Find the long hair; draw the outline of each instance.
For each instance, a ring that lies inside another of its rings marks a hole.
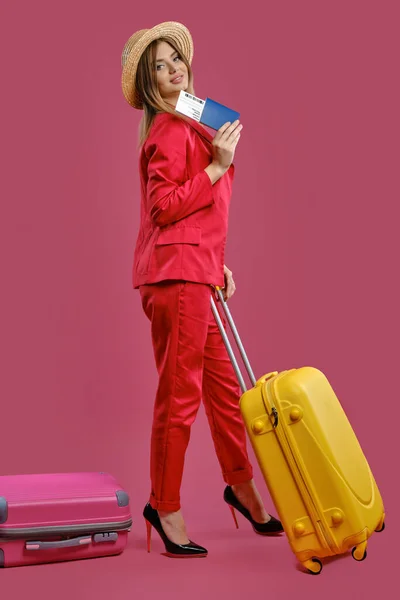
[[[161,41],[167,42],[178,54],[180,58],[187,68],[189,81],[187,91],[194,95],[193,80],[193,73],[190,65],[187,59],[179,50],[175,43],[167,37],[163,37],[151,42],[142,55],[138,64],[136,79],[136,88],[143,105],[144,113],[140,123],[139,134],[139,146],[142,146],[148,136],[156,114],[160,112],[167,112],[179,117],[179,113],[175,112],[174,107],[163,100],[159,92],[157,80],[156,61],[157,44]]]

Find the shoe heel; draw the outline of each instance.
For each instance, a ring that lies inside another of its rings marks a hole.
[[[145,519],[146,524],[147,536],[147,552],[150,553],[151,549],[151,533],[152,525],[146,520]]]
[[[236,516],[234,508],[231,506],[229,506],[231,513],[237,529],[239,528],[238,522]]]

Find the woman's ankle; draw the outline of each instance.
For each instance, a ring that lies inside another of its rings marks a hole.
[[[186,527],[181,510],[176,511],[171,511],[167,512],[163,511],[159,511],[159,517],[164,531],[168,538],[173,542],[177,544],[187,544],[189,541],[186,530]]]
[[[254,484],[254,479],[252,479],[247,481],[238,483],[237,484],[233,484],[230,486],[234,492],[237,491],[243,493],[255,493],[256,491],[255,482]]]
[[[239,502],[248,509],[253,519],[257,522],[269,522],[270,516],[264,506],[260,495],[255,484],[254,479],[242,483],[233,485],[232,484],[232,489]]]

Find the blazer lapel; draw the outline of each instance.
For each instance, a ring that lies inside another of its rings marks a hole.
[[[186,122],[201,136],[209,143],[212,144],[213,138],[213,136],[199,123],[195,120],[188,117],[184,117]]]

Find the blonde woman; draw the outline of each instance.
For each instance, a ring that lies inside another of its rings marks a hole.
[[[240,122],[226,123],[213,137],[200,124],[177,113],[175,108],[181,89],[194,94],[192,69],[193,44],[190,32],[180,23],[168,22],[133,34],[126,43],[122,56],[122,87],[125,98],[132,107],[143,111],[140,130],[140,148],[139,169],[141,185],[140,227],[134,254],[133,285],[140,290],[143,309],[151,324],[152,341],[159,380],[155,402],[151,442],[151,495],[144,511],[148,534],[148,551],[152,526],[157,530],[164,543],[167,554],[174,557],[207,557],[207,550],[189,540],[181,510],[180,492],[185,456],[191,428],[203,399],[217,456],[225,483],[224,499],[233,512],[235,508],[247,518],[256,532],[265,535],[282,532],[282,523],[267,513],[254,483],[252,467],[246,451],[246,436],[239,409],[240,388],[211,310],[210,296],[214,285],[223,286],[225,298],[229,299],[236,289],[232,273],[223,263],[227,235],[229,207],[234,173],[233,159],[242,129]]]

